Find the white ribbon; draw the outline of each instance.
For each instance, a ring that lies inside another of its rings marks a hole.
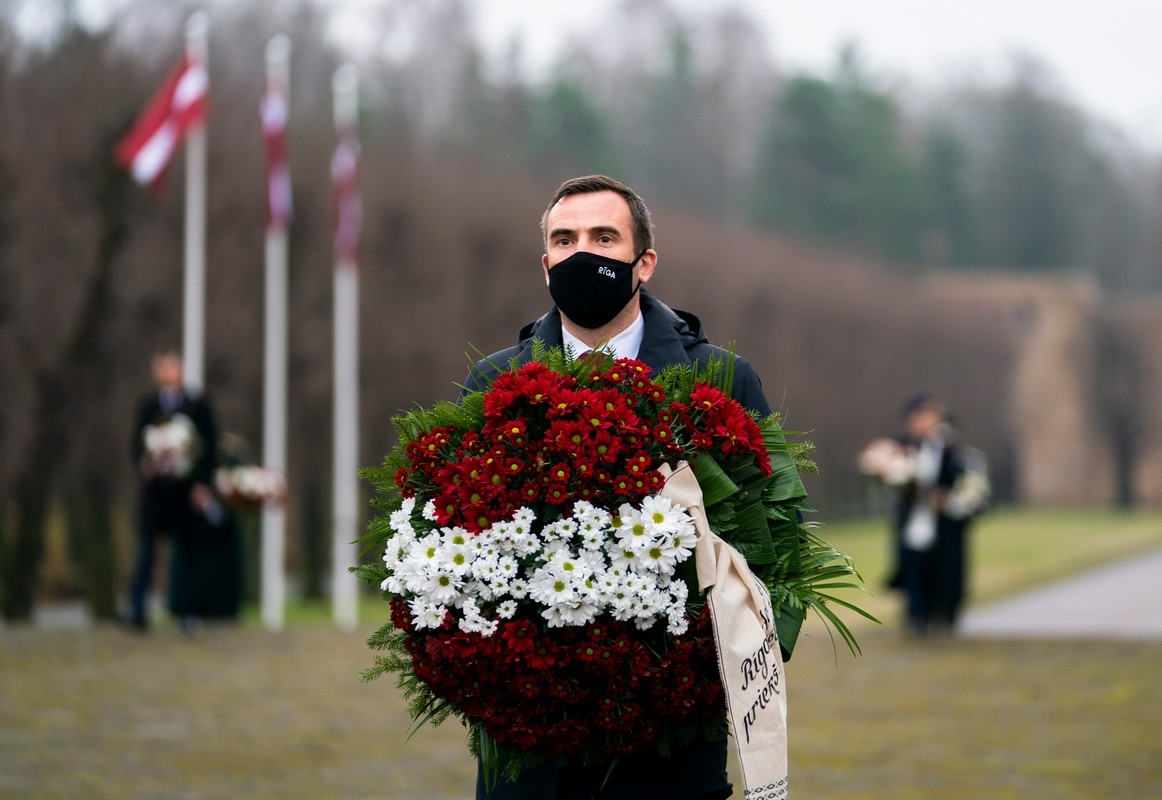
[[[720,671],[743,778],[745,800],[783,800],[788,797],[787,712],[785,676],[769,592],[748,566],[742,554],[711,531],[702,507],[702,492],[692,469],[684,461],[671,473],[667,465],[660,468],[667,481],[661,495],[685,507],[696,525],[695,561],[700,591],[705,593],[710,608]]]

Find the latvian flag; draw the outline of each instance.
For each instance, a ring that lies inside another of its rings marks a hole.
[[[262,130],[266,148],[267,177],[268,223],[272,228],[285,228],[289,223],[293,214],[291,181],[285,147],[285,136],[288,114],[288,102],[285,87],[268,78],[260,106]]]
[[[358,183],[359,143],[354,130],[348,129],[340,133],[331,164],[331,171],[335,217],[335,238],[334,243],[336,259],[339,264],[351,264],[357,261],[362,221],[362,206]]]
[[[206,117],[208,78],[204,64],[183,58],[127,134],[117,145],[115,156],[117,163],[129,170],[139,184],[156,186],[162,177],[176,149],[187,132]]]

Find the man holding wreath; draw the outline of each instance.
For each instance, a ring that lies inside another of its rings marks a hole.
[[[545,250],[541,263],[554,307],[520,331],[518,343],[476,363],[464,383],[468,390],[485,390],[501,369],[506,369],[514,356],[520,364],[530,362],[535,339],[547,347],[564,346],[579,355],[595,348],[610,352],[617,358],[639,359],[656,372],[672,365],[708,364],[713,359],[734,358],[732,397],[761,418],[772,413],[755,370],[746,360],[709,343],[697,316],[668,307],[643,288],[654,274],[658,262],[652,221],[644,202],[632,189],[609,177],[593,175],[565,181],[552,197],[541,219]],[[477,782],[477,800],[642,800],[649,797],[670,800],[720,800],[733,794],[727,774],[727,739],[724,725],[722,734],[712,741],[677,749],[667,758],[647,753],[620,759],[610,774],[606,765],[545,766],[523,770],[515,782],[502,780],[489,792],[481,774]]]

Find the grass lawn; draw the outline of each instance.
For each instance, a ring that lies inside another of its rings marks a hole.
[[[356,634],[336,631],[320,608],[289,608],[287,630],[270,634],[253,623],[208,627],[191,641],[164,624],[147,638],[108,625],[72,630],[0,627],[0,798],[121,798],[224,798],[448,800],[473,797],[474,765],[465,753],[463,728],[453,722],[408,736],[410,723],[389,680],[363,684],[358,675],[372,660],[363,640],[387,614],[382,602],[367,598],[363,625]],[[817,623],[808,628],[787,668],[790,709],[792,797],[798,800],[959,800],[1162,799],[1162,681],[1158,680],[1162,641],[1041,641],[958,639],[918,642],[901,637],[892,621],[897,600],[878,591],[887,541],[882,521],[828,525],[826,537],[853,556],[874,590],[866,604],[890,624],[860,624],[861,659],[835,648]],[[997,511],[981,522],[973,541],[975,595],[987,600],[1113,558],[1162,546],[1162,514]]]

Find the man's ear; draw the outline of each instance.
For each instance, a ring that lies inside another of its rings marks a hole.
[[[643,254],[636,267],[639,280],[643,284],[649,281],[653,274],[657,261],[657,254],[655,250],[651,249],[647,249]]]
[[[546,286],[549,284],[549,272],[547,264],[547,254],[543,254],[541,262],[545,277]]]

